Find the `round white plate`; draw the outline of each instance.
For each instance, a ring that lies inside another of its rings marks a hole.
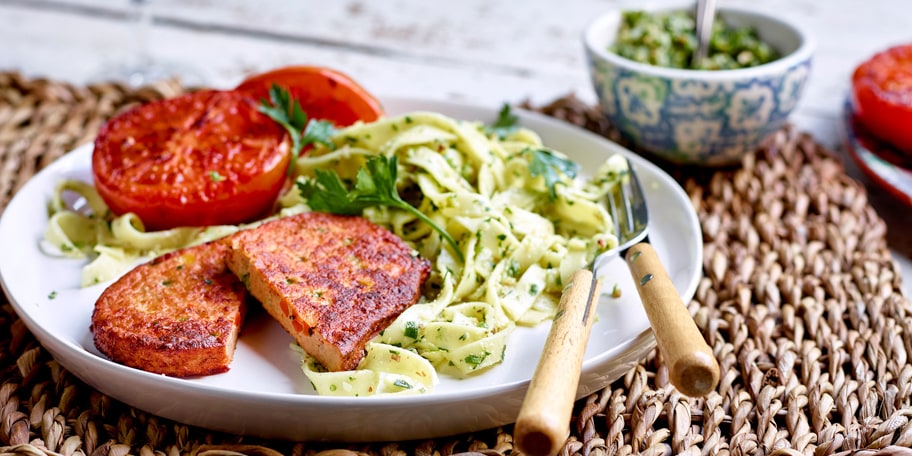
[[[438,437],[485,429],[514,422],[549,329],[547,323],[534,328],[518,328],[510,337],[505,362],[473,378],[461,380],[444,377],[434,391],[425,395],[347,398],[315,396],[289,345],[292,339],[263,312],[250,311],[228,373],[196,379],[176,379],[133,369],[109,361],[95,349],[89,327],[94,303],[106,284],[80,289],[78,280],[83,261],[53,258],[42,253],[39,247],[47,221],[46,207],[56,183],[68,177],[90,181],[91,144],[69,153],[36,175],[16,194],[0,219],[0,240],[4,254],[0,258],[0,275],[3,287],[27,327],[63,366],[97,390],[142,410],[180,422],[233,433],[292,440],[387,441]],[[650,238],[686,303],[694,294],[702,268],[702,239],[698,219],[685,193],[672,178],[652,164],[612,142],[565,123],[535,113],[519,112],[521,125],[537,130],[547,145],[564,152],[581,164],[581,170],[594,170],[608,155],[619,153],[629,156],[643,183],[651,219]],[[655,342],[635,288],[622,259],[609,262],[597,316],[586,352],[578,398],[599,390],[624,374],[654,347]],[[383,100],[389,114],[420,110],[437,111],[456,118],[494,122],[498,108],[396,98]],[[606,296],[617,283],[621,288],[621,298]]]

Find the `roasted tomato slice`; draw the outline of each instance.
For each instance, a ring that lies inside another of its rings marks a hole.
[[[873,135],[906,153],[912,154],[912,44],[890,48],[877,54],[857,67],[852,76],[852,89],[854,113],[859,123]]]
[[[276,84],[286,89],[300,104],[303,110],[310,118],[329,121],[338,126],[348,126],[359,120],[369,122],[377,119],[384,113],[380,102],[348,76],[338,71],[323,67],[309,66],[290,66],[252,76],[241,83],[236,89],[248,93],[256,99],[268,99],[270,86]]]
[[[290,158],[289,143],[281,126],[257,110],[256,101],[245,94],[232,91],[209,91],[192,92],[176,98],[154,102],[132,109],[112,119],[102,127],[96,139],[92,161],[92,168],[96,188],[115,214],[136,212],[148,230],[164,229],[179,226],[205,226],[249,222],[270,212],[284,183]]]

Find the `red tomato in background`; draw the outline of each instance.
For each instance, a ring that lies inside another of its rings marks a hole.
[[[852,76],[852,86],[853,108],[856,119],[865,129],[878,138],[894,146],[904,152],[912,155],[912,44],[893,47],[877,54],[857,67]]]
[[[96,189],[115,214],[135,212],[148,229],[156,230],[182,226],[203,226],[249,222],[270,213],[284,183],[290,159],[290,146],[283,128],[271,119],[257,111],[257,103],[243,92],[209,90],[190,93],[176,98],[158,101],[137,107],[112,119],[102,127],[96,139],[92,160],[92,169]]]
[[[310,119],[327,120],[340,127],[350,125],[359,120],[369,122],[376,120],[383,115],[383,109],[379,101],[348,76],[338,71],[323,67],[307,66],[290,66],[251,76],[241,83],[236,90],[248,93],[258,100],[269,99],[269,90],[274,83],[283,87],[297,100]]]

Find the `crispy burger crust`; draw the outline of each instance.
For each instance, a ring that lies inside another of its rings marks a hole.
[[[226,265],[228,246],[217,241],[168,253],[135,268],[106,289],[99,298],[93,311],[91,329],[97,349],[113,361],[147,371],[177,377],[203,376],[227,371],[233,356],[239,331],[246,311],[246,289]]]
[[[419,299],[422,285],[430,273],[430,263],[413,255],[411,249],[397,236],[363,218],[313,212],[271,221],[254,229],[239,232],[225,240],[231,251],[228,258],[228,267],[246,284],[249,291],[264,307],[295,339],[300,346],[328,369],[333,371],[354,369],[362,359],[367,342]]]

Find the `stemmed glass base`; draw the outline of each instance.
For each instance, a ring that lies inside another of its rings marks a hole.
[[[133,87],[138,87],[146,85],[162,80],[177,78],[183,87],[200,87],[204,85],[204,78],[194,71],[184,66],[174,63],[145,59],[141,62],[109,64],[103,68],[92,78],[97,81],[118,81]]]

